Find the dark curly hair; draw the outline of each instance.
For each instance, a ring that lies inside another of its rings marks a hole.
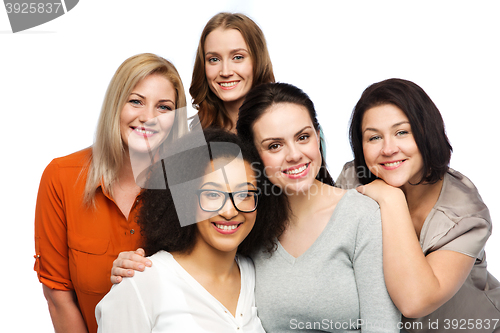
[[[417,183],[435,183],[443,178],[448,169],[451,157],[452,147],[446,134],[443,119],[438,109],[434,103],[421,87],[410,81],[402,79],[392,78],[371,85],[364,90],[352,113],[349,130],[351,147],[354,155],[354,160],[359,180],[363,184],[367,184],[378,178],[369,171],[364,158],[362,140],[362,122],[365,112],[371,108],[378,106],[389,104],[396,106],[407,116],[418,148],[423,158],[423,178]]]
[[[141,204],[137,219],[143,238],[143,247],[147,256],[152,255],[161,250],[172,252],[188,253],[194,248],[197,232],[197,228],[195,223],[181,227],[181,220],[195,221],[197,202],[196,192],[205,173],[209,162],[222,157],[237,157],[240,151],[244,161],[249,162],[257,178],[258,189],[260,193],[255,224],[252,230],[238,248],[238,253],[248,255],[262,248],[271,254],[276,248],[276,239],[283,233],[288,216],[289,207],[286,198],[280,196],[268,195],[271,185],[264,174],[263,164],[253,144],[243,143],[236,135],[222,129],[208,128],[203,131],[207,145],[199,146],[200,133],[196,134],[192,132],[179,139],[166,158],[153,166],[149,174],[148,184],[139,197]],[[214,143],[235,143],[235,149],[216,149]],[[174,191],[177,198],[175,206],[171,188],[183,183],[183,191]],[[168,170],[176,170],[176,180],[168,179]],[[158,189],[158,184],[162,184],[164,189]],[[184,212],[188,215],[179,216]]]
[[[290,103],[305,107],[307,109],[315,130],[320,132],[320,125],[318,121],[316,112],[312,101],[307,94],[300,89],[290,84],[277,82],[279,83],[264,83],[254,88],[248,93],[242,106],[240,107],[236,129],[239,137],[244,141],[254,143],[253,125],[272,105],[280,103]],[[326,184],[333,186],[335,182],[328,171],[323,152],[324,143],[322,137],[320,140],[320,151],[322,159],[321,167],[316,179]]]

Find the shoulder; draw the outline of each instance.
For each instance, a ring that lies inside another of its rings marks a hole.
[[[57,171],[58,172],[62,169],[76,169],[79,171],[84,167],[88,165],[92,157],[92,149],[93,148],[89,147],[84,149],[66,156],[55,158],[47,165],[44,172],[45,174]]]
[[[487,207],[482,200],[474,184],[466,177],[452,168],[444,175],[443,187],[439,199],[430,214],[422,229],[420,241],[424,254],[439,249],[451,250],[469,255],[473,257],[479,255],[491,233],[492,225],[491,218]]]
[[[251,259],[248,257],[241,255],[237,254],[236,259],[240,268],[241,272],[247,274],[252,274],[253,271],[254,273],[254,265],[252,259]]]
[[[444,177],[442,192],[435,207],[438,210],[445,212],[446,215],[456,223],[465,218],[473,217],[485,220],[491,225],[491,220],[487,206],[484,203],[477,189],[470,179],[459,172],[450,168]]]
[[[89,162],[92,157],[92,147],[86,148],[71,154],[53,159],[50,164],[55,164],[61,167],[81,167],[85,165]]]
[[[133,285],[135,285],[138,290],[147,290],[152,289],[158,290],[159,287],[164,277],[167,279],[173,275],[173,269],[171,260],[173,259],[170,253],[163,251],[159,251],[159,252],[149,257],[152,263],[152,267],[147,267],[144,271],[140,272],[140,271],[135,272],[134,276],[130,278],[125,278],[120,285],[124,282],[129,282]]]
[[[376,214],[380,215],[380,209],[378,203],[374,200],[369,197],[359,193],[356,189],[352,189],[347,191],[342,199],[339,203],[342,203],[342,210],[346,211],[354,216],[362,216]]]
[[[351,189],[355,188],[361,184],[358,179],[354,163],[354,160],[351,161],[346,163],[345,164],[342,170],[335,183],[335,186],[340,188],[347,189]]]

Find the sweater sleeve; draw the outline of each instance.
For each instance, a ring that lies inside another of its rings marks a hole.
[[[385,284],[383,271],[382,248],[382,232],[380,210],[378,209],[371,214],[364,214],[359,224],[357,233],[353,267],[357,285],[360,308],[360,320],[361,332],[399,332],[397,326],[401,319],[401,314],[393,303],[389,295]]]

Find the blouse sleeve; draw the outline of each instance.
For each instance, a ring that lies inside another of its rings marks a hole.
[[[151,332],[152,326],[144,304],[143,298],[140,293],[134,278],[125,278],[120,284],[114,285],[110,291],[97,305],[95,313],[98,326],[98,333],[140,333]],[[153,292],[155,288],[150,288]]]
[[[335,183],[335,186],[344,189],[352,189],[357,187],[361,184],[358,179],[356,174],[354,165],[354,161],[350,161],[345,164]]]
[[[438,216],[443,213],[440,212],[435,214],[430,228],[439,228],[446,224],[451,224],[446,228],[441,228],[441,233],[434,231],[435,237],[429,241],[434,243],[428,251],[423,250],[426,254],[436,250],[449,250],[461,253],[475,258],[479,256],[485,245],[487,240],[491,234],[491,224],[485,219],[478,217],[468,217],[462,218],[457,224],[445,216]]]
[[[67,230],[65,208],[62,198],[64,194],[63,189],[59,177],[59,167],[54,159],[46,168],[42,176],[39,188],[35,213],[35,265],[34,270],[38,272],[39,281],[45,285],[53,289],[64,290],[73,290],[73,285],[70,278],[68,260]]]
[[[393,303],[388,293],[385,283],[383,271],[382,250],[382,232],[380,210],[378,209],[371,214],[367,214],[362,219],[358,227],[353,267],[357,285],[360,308],[361,332],[399,332],[398,325],[401,319],[401,314]]]

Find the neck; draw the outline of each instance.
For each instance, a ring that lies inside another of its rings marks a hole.
[[[118,180],[122,183],[126,183],[135,182],[133,170],[128,151],[124,154],[123,161],[123,162],[118,173]]]
[[[443,179],[433,184],[421,184],[417,185],[405,184],[401,188],[405,195],[410,210],[415,207],[417,207],[426,202],[432,201],[436,202],[438,198],[443,184]]]
[[[287,196],[292,214],[289,222],[292,224],[295,224],[302,220],[307,222],[307,219],[299,218],[305,214],[310,216],[317,211],[318,207],[321,203],[320,199],[322,194],[327,190],[326,185],[319,181],[315,180],[310,188],[306,190],[291,193]]]

